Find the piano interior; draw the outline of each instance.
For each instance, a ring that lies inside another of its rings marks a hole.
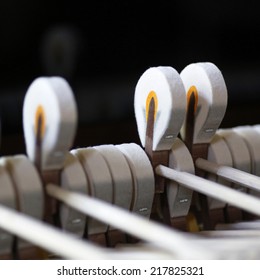
[[[202,6],[185,1],[167,1],[163,3],[149,3],[149,8],[134,1],[109,1],[88,2],[85,6],[67,1],[42,1],[36,6],[32,0],[25,3],[3,1],[0,19],[1,32],[0,59],[2,65],[0,85],[1,147],[0,170],[0,259],[242,259],[260,259],[260,119],[259,114],[260,64],[257,8],[247,12],[239,1],[235,12],[231,3],[221,1],[215,6],[208,6],[206,1],[200,1]]]

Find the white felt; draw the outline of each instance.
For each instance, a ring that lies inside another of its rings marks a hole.
[[[218,135],[214,135],[208,149],[208,161],[216,163],[220,165],[230,166],[231,167],[233,166],[232,157],[228,147],[223,138]],[[225,207],[226,203],[222,201],[213,199],[214,198],[209,197],[208,199],[209,207],[210,209],[223,208]],[[208,174],[207,179],[214,181],[227,186],[231,187],[231,182],[228,181],[212,174]]]
[[[155,190],[155,185],[153,169],[149,160],[146,154],[142,148],[138,145],[134,143],[129,144],[125,144],[117,145],[116,146],[125,156],[130,167],[132,173],[133,183],[133,198],[131,211],[139,214],[145,217],[150,218],[151,211]]]
[[[1,164],[0,165],[0,204],[12,209],[15,209],[16,207],[15,194],[13,185],[10,177],[5,167]],[[10,234],[5,231],[1,229],[0,230],[0,254],[12,253],[11,252],[11,247],[13,238]]]
[[[40,177],[35,167],[27,157],[23,155],[15,155],[17,156],[2,157],[0,160],[6,167],[17,190],[20,208],[21,212],[27,215],[34,217],[38,219],[43,219],[44,197],[42,183]]]
[[[90,191],[91,196],[92,196],[112,204],[113,198],[113,188],[111,175],[109,169],[105,160],[101,153],[96,149],[92,147],[83,148],[72,150],[71,152],[78,157],[82,165],[88,180]],[[101,233],[105,233],[109,226],[91,218],[87,220],[88,226],[88,233],[89,235]]]
[[[260,133],[260,126],[258,123],[257,125],[254,125],[251,127],[259,133]]]
[[[195,115],[194,133],[193,142],[194,144],[201,143],[209,143],[220,125],[224,116],[226,110],[227,104],[227,90],[226,85],[221,72],[214,64],[208,62],[204,63],[197,63],[191,64],[184,68],[180,75],[182,79],[185,89],[187,93],[192,86],[196,87],[198,94],[198,103]],[[185,139],[185,129],[182,129],[181,132],[183,138]]]
[[[154,127],[153,150],[170,150],[174,140],[177,136],[184,120],[186,108],[186,99],[184,87],[177,71],[171,67],[152,67],[145,71],[139,80],[136,86],[134,102],[135,114],[139,136],[143,147],[145,144],[146,128],[147,124],[146,117],[146,103],[149,92],[154,91],[158,100],[158,105]]]
[[[241,136],[231,129],[220,129],[217,131],[217,135],[221,136],[224,140],[228,146],[229,149],[232,157],[233,167],[236,169],[249,173],[251,173],[251,162],[250,155],[249,151],[245,142]],[[238,190],[246,192],[246,188],[238,184],[233,184],[232,187]]]
[[[88,183],[86,178],[85,173],[77,157],[71,153],[68,153],[65,163],[64,167],[61,172],[61,187],[68,190],[77,192],[85,194],[89,193],[88,187]],[[60,208],[60,216],[62,228],[66,231],[74,233],[80,236],[83,235],[86,223],[86,217],[81,213],[71,208],[66,205],[62,204]]]
[[[42,221],[44,209],[44,194],[41,180],[39,175],[35,167],[27,157],[23,155],[15,155],[17,156],[2,157],[0,160],[9,172],[13,185],[16,190],[19,207],[18,211],[19,210],[23,213],[27,215],[35,218]],[[29,244],[23,241],[19,241],[19,248],[27,247]]]
[[[113,184],[113,204],[126,209],[130,210],[133,192],[133,188],[132,177],[130,169],[126,159],[119,149],[112,145],[102,145],[93,147],[100,152],[104,158],[107,164],[112,178]]]
[[[42,142],[42,169],[45,170],[61,169],[63,166],[67,152],[71,147],[73,143],[76,129],[77,117],[77,109],[72,90],[67,82],[63,78],[57,77],[48,78],[44,76],[33,81],[26,94],[23,107],[23,124],[26,147],[26,151],[30,159],[33,161],[35,160],[35,140],[36,136],[35,129],[36,125],[35,121],[37,108],[38,109],[40,105],[43,108],[45,117],[45,133]]]
[[[244,140],[248,148],[250,154],[251,160],[251,173],[257,176],[260,176],[260,151],[259,147],[260,139],[260,135],[253,127],[249,126],[241,126],[233,128],[235,132],[239,133],[239,134]],[[250,193],[259,197],[260,193],[250,189]]]
[[[167,194],[170,213],[170,217],[179,217],[187,215],[191,204],[192,196],[193,191],[173,181],[167,181]],[[187,148],[183,142],[177,137],[170,152],[169,157],[169,167],[181,171],[185,171],[194,174],[194,166],[192,158]]]

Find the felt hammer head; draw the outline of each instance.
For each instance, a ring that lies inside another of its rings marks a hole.
[[[182,71],[180,75],[182,79],[188,99],[191,94],[191,90],[196,96],[196,107],[194,117],[194,123],[193,144],[204,143],[209,143],[222,122],[227,106],[227,88],[223,77],[219,69],[212,63],[205,62],[207,63],[194,63],[189,65]],[[181,134],[184,140],[186,138],[184,126],[181,131]],[[189,100],[186,101],[189,105]],[[187,125],[185,120],[184,125]]]
[[[185,118],[186,100],[185,90],[181,79],[176,70],[171,67],[152,67],[145,71],[139,80],[136,86],[134,102],[135,114],[139,136],[143,146],[145,146],[146,131],[147,125],[147,119],[149,107],[149,104],[153,98],[155,112],[154,113],[153,151],[166,150],[170,150],[177,136]]]
[[[72,90],[66,80],[60,77],[54,77],[48,78],[44,76],[33,81],[26,94],[23,107],[23,126],[26,145],[26,152],[30,159],[35,162],[36,154],[36,141],[37,133],[39,134],[41,145],[41,170],[47,170],[60,169],[63,167],[66,156],[73,143],[77,125],[77,109]]]

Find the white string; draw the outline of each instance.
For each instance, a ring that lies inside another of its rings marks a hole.
[[[238,259],[242,258],[247,259],[258,259],[260,256],[260,250],[254,244],[260,245],[260,238],[238,238],[238,240],[233,240],[229,238],[218,239],[216,238],[200,238],[194,234],[180,233],[173,229],[169,229],[154,223],[136,215],[128,213],[124,210],[106,203],[102,201],[79,194],[66,191],[55,185],[50,184],[46,186],[48,194],[76,209],[102,221],[109,223],[118,228],[152,243],[152,245],[172,254],[174,259]],[[128,252],[130,259],[135,252],[139,257],[144,256],[146,250],[142,250],[133,252],[127,251],[122,253],[122,257],[127,256]],[[112,258],[119,258],[121,253],[115,251]]]
[[[204,238],[194,239],[194,243],[202,247],[206,247],[211,250],[217,253],[221,256],[221,259],[251,259],[251,260],[255,259],[259,260],[260,256],[260,241],[259,237],[239,238],[227,238],[223,237],[221,238]]]
[[[173,254],[178,256],[178,258],[183,259],[189,258],[194,259],[198,259],[205,258],[209,259],[213,257],[213,253],[211,253],[207,250],[203,248],[195,246],[192,242],[189,241],[188,234],[182,233],[175,230],[148,220],[133,213],[130,213],[125,210],[115,206],[113,206],[100,200],[77,193],[70,192],[60,188],[60,187],[49,183],[46,187],[47,193],[51,196],[57,199],[79,211],[115,227],[121,230],[137,237],[143,240],[150,242],[155,246]]]
[[[217,230],[260,230],[260,221],[258,220],[254,220],[256,221],[248,221],[235,223],[229,224],[217,224],[216,227]]]
[[[102,249],[96,246],[78,239],[72,235],[66,234],[55,228],[42,222],[25,215],[21,213],[10,209],[4,206],[0,205],[0,227],[7,231],[24,239],[31,243],[43,248],[60,256],[67,259],[104,259],[106,256]]]
[[[260,200],[254,197],[237,191],[219,184],[194,175],[186,172],[177,171],[162,165],[158,165],[155,170],[157,174],[165,178],[176,181],[178,183],[196,191],[202,193],[206,195],[225,202],[249,212],[260,216]]]
[[[260,192],[260,178],[256,176],[240,170],[231,167],[219,165],[216,163],[200,158],[198,158],[195,163],[198,168],[203,170],[214,174],[224,178],[228,180],[229,181],[236,183],[243,186]]]
[[[66,259],[74,259],[78,260],[80,259],[87,260],[120,259],[175,259],[174,255],[171,254],[153,247],[150,251],[138,249],[132,250],[118,250],[106,249],[79,239],[74,235],[62,232],[62,231],[49,225],[16,211],[10,209],[10,208],[0,205],[0,227],[6,231],[17,236],[50,252],[55,253],[58,257]]]
[[[221,238],[245,238],[256,237],[260,237],[260,230],[258,229],[246,229],[242,230],[220,230],[204,231],[198,232],[198,236],[206,237]],[[260,225],[259,223],[259,227],[260,229]]]

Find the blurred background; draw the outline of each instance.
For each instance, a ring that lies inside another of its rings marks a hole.
[[[86,146],[110,143],[139,142],[134,116],[133,103],[135,85],[142,74],[147,68],[154,66],[172,66],[179,72],[189,63],[209,61],[215,63],[221,70],[225,79],[229,93],[229,101],[226,115],[221,127],[260,123],[260,18],[256,1],[213,1],[205,0],[189,1],[185,0],[177,1],[115,1],[93,1],[7,0],[1,0],[0,5],[0,105],[1,127],[1,154],[24,153],[24,143],[22,127],[22,109],[24,96],[31,82],[37,77],[57,75],[65,77],[72,87],[76,97],[79,113],[79,124],[74,146]]]

